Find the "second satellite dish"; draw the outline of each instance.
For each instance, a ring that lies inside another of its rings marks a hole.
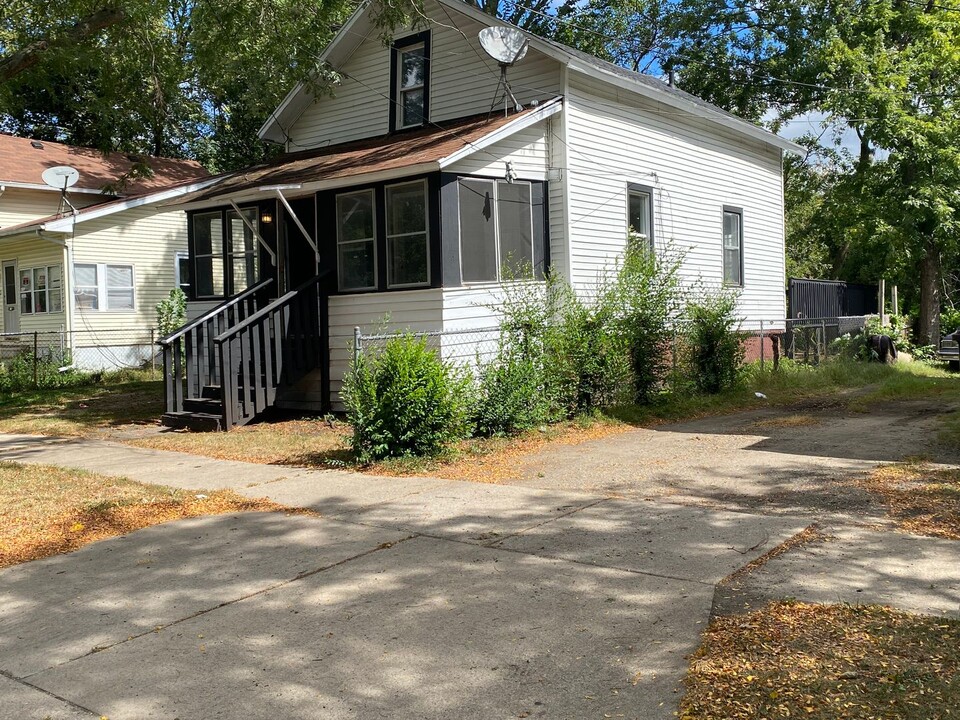
[[[521,60],[526,55],[529,45],[529,40],[523,32],[515,28],[497,26],[485,28],[479,32],[479,41],[485,52],[502,65],[511,65]]]
[[[76,169],[69,166],[56,166],[45,169],[41,176],[44,183],[53,188],[60,190],[64,190],[76,184],[79,178],[79,173]]]

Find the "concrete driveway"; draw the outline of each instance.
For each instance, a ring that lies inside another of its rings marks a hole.
[[[518,469],[515,485],[492,485],[423,478],[385,478],[227,462],[98,442],[0,436],[0,458],[79,467],[183,487],[224,487],[319,511],[320,517],[252,513],[170,523],[92,545],[73,553],[0,571],[0,708],[11,718],[368,718],[673,718],[689,655],[713,611],[735,609],[785,594],[815,600],[890,603],[921,612],[960,615],[960,544],[875,531],[856,524],[851,508],[809,501],[818,482],[876,463],[862,447],[844,457],[779,451],[757,418],[742,416],[632,433],[571,448],[554,448]],[[723,579],[790,538],[816,520],[823,540],[774,557],[736,584]]]

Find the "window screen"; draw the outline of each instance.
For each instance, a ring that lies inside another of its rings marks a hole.
[[[416,182],[386,188],[386,226],[388,261],[388,286],[405,286],[425,284],[429,282],[429,253],[427,223],[426,186],[425,182]]]
[[[337,195],[337,223],[339,286],[341,290],[373,289],[376,284],[376,264],[374,194],[372,190]]]
[[[498,276],[497,250],[496,246],[495,185],[493,181],[461,178],[459,186],[461,262],[462,278],[464,282],[496,281]]]

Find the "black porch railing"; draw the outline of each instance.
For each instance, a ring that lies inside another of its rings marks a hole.
[[[317,276],[258,310],[239,323],[218,335],[213,341],[219,358],[219,376],[223,379],[221,390],[223,425],[226,430],[245,424],[276,402],[279,388],[291,387],[307,374],[318,369],[324,374],[329,372],[326,322],[328,293],[322,290],[328,273]],[[325,388],[329,382],[325,375],[321,381]]]
[[[273,283],[273,279],[267,279],[228,299],[176,331],[158,341],[161,346],[166,400],[166,412],[171,413],[183,411],[185,398],[199,398],[203,387],[220,384],[218,349],[213,340],[222,333],[257,312],[257,295]]]

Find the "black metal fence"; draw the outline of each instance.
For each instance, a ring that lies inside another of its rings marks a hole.
[[[872,315],[878,313],[878,290],[876,286],[829,280],[817,280],[790,278],[788,282],[788,316],[792,319],[825,319]]]

